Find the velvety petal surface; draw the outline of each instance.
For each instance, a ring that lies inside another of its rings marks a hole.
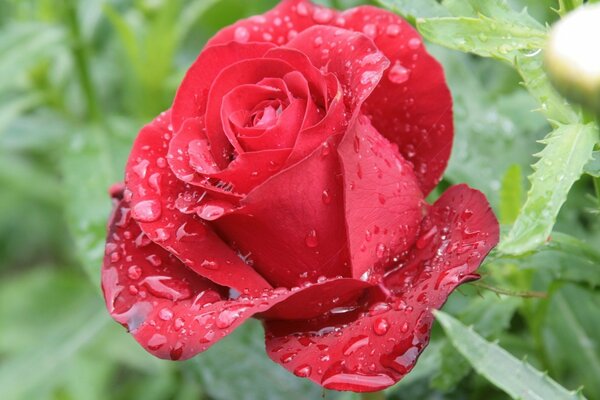
[[[306,297],[305,290],[313,298],[331,298],[331,294],[344,287],[342,296],[349,294],[349,288],[356,290],[358,286],[335,280],[324,281],[292,290],[283,289],[266,289],[252,296],[232,292],[227,288],[219,286],[188,269],[180,260],[150,240],[145,239],[138,223],[131,218],[129,205],[124,199],[117,203],[110,223],[102,274],[102,287],[107,307],[112,317],[124,326],[147,351],[160,358],[176,360],[187,359],[206,349],[230,333],[248,318],[258,313],[264,312],[274,305],[279,304],[293,315],[305,315],[304,301]]]
[[[176,256],[197,273],[220,285],[234,288],[241,292],[245,290],[256,291],[270,286],[252,267],[243,262],[231,248],[196,214],[183,214],[175,205],[178,197],[187,190],[193,190],[190,186],[176,178],[166,162],[169,141],[173,133],[169,127],[170,122],[169,113],[164,113],[141,130],[135,142],[126,167],[126,199],[131,205],[131,215],[140,225],[143,232],[153,241]]]
[[[262,57],[273,45],[266,43],[253,43],[247,44],[236,42],[230,42],[215,46],[206,46],[187,72],[176,94],[172,108],[172,125],[175,132],[179,130],[186,119],[204,116],[209,90],[218,74],[226,67],[242,60]]]
[[[214,222],[223,237],[243,254],[249,254],[255,269],[275,286],[293,287],[305,282],[314,282],[320,277],[350,276],[350,270],[344,225],[342,183],[339,179],[339,163],[335,149],[340,139],[339,135],[330,138],[305,159],[273,176],[249,193],[241,202],[242,207]]]
[[[423,197],[410,164],[402,157],[391,143],[377,132],[366,117],[360,116],[348,130],[338,148],[344,183],[345,220],[352,267],[352,276],[357,279],[379,281],[385,269],[395,258],[411,247],[415,240],[422,217]]]
[[[341,15],[345,22],[343,27],[363,33],[371,38],[379,50],[384,53],[391,63],[384,76],[363,106],[363,110],[371,119],[376,129],[390,140],[398,145],[401,153],[406,159],[414,164],[415,172],[425,196],[429,193],[440,180],[448,162],[452,145],[453,131],[452,100],[441,65],[427,52],[419,35],[408,23],[395,14],[375,7],[364,6],[349,10]]]
[[[497,221],[483,194],[464,185],[451,187],[432,207],[423,222],[422,234],[405,260],[389,274],[378,290],[373,289],[362,305],[350,304],[345,313],[327,314],[320,318],[301,321],[266,321],[268,355],[275,361],[298,376],[308,378],[330,389],[364,392],[381,390],[397,382],[413,368],[418,357],[428,342],[433,319],[432,310],[441,307],[451,292],[461,283],[477,277],[474,273],[485,256],[498,241],[499,230]]]

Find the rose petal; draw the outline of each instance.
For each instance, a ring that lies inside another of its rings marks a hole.
[[[242,154],[244,150],[238,143],[235,137],[229,137],[224,133],[221,117],[221,110],[224,97],[233,89],[241,85],[248,84],[254,84],[267,77],[272,78],[282,78],[288,73],[293,71],[293,67],[281,60],[260,58],[241,61],[223,69],[216,78],[212,86],[208,95],[208,100],[206,108],[206,134],[211,145],[218,149],[228,149],[229,143],[234,146],[238,154]],[[219,165],[223,168],[229,163],[230,153],[226,151],[222,151],[217,155],[213,149],[213,154]]]
[[[112,317],[124,326],[147,351],[160,358],[178,360],[187,359],[206,349],[230,333],[247,319],[257,313],[265,313],[271,306],[284,302],[293,310],[299,308],[300,300],[306,298],[305,292],[312,296],[327,297],[337,288],[348,287],[348,279],[341,283],[337,280],[326,281],[292,291],[285,289],[268,289],[251,297],[244,294],[229,293],[228,289],[217,285],[191,271],[175,257],[153,242],[138,239],[144,235],[136,221],[130,218],[129,203],[120,200],[115,209],[114,216],[110,223],[102,274],[102,287],[107,307]]]
[[[209,147],[207,139],[202,132],[203,128],[202,119],[195,118],[186,120],[181,129],[170,142],[168,160],[175,175],[185,182],[203,189],[215,197],[230,203],[233,208],[237,206],[240,199],[247,193],[283,168],[291,150],[286,148],[260,151],[240,154],[223,169],[219,170],[207,151]]]
[[[234,42],[212,46],[207,45],[187,72],[176,94],[172,108],[172,119],[173,129],[176,133],[181,127],[184,121],[189,118],[200,117],[205,113],[209,90],[217,75],[226,67],[242,60],[262,57],[267,50],[274,46],[267,43],[256,43],[246,44]],[[218,151],[222,149],[212,149]]]
[[[295,37],[298,33],[315,24],[325,24],[330,22],[339,14],[333,10],[317,6],[306,0],[283,0],[272,10],[264,14],[241,20],[230,26],[223,29],[210,39],[208,46],[232,41],[245,42],[267,42],[282,45]]]
[[[256,271],[242,261],[233,250],[218,237],[211,228],[197,216],[182,213],[174,206],[178,196],[191,188],[176,178],[168,166],[166,160],[168,144],[172,133],[169,128],[169,113],[164,113],[141,130],[133,146],[126,168],[126,184],[128,188],[133,217],[140,223],[141,228],[150,239],[185,261],[186,265],[201,275],[220,285],[234,288],[240,291],[246,290],[257,291],[270,286]],[[204,268],[207,264],[218,265],[218,268]]]
[[[425,196],[439,183],[449,159],[453,137],[452,98],[446,83],[442,67],[426,50],[418,33],[405,21],[397,15],[379,8],[365,6],[352,9],[342,14],[345,21],[344,28],[366,33],[391,62],[390,67],[364,105],[363,110],[371,119],[376,129],[390,140],[398,145],[403,156],[415,165],[415,172]]]
[[[355,114],[365,100],[375,88],[383,75],[383,71],[389,66],[389,62],[368,37],[360,33],[345,29],[327,26],[315,26],[305,30],[287,44],[286,47],[296,49],[308,56],[313,65],[335,75],[342,85],[345,102],[351,115]]]
[[[245,254],[249,253],[255,268],[275,286],[293,287],[303,282],[314,282],[319,277],[349,276],[348,256],[346,242],[346,235],[343,229],[344,223],[341,182],[338,178],[339,164],[335,152],[339,135],[331,138],[323,145],[302,161],[272,177],[249,193],[243,200],[241,208],[216,221],[220,234]]]
[[[338,150],[343,172],[346,225],[353,277],[366,280],[379,279],[376,275],[383,272],[385,267],[392,263],[394,258],[411,247],[416,238],[422,216],[421,208],[423,197],[411,167],[391,144],[375,130],[367,118],[361,115],[344,136]]]
[[[473,278],[473,274],[487,253],[498,241],[498,224],[484,196],[479,192],[463,185],[450,188],[435,204],[424,222],[425,234],[415,246],[405,265],[401,265],[397,270],[405,279],[404,269],[414,271],[412,280],[403,281],[391,279],[386,282],[399,285],[382,289],[390,296],[386,299],[382,292],[372,291],[366,308],[349,311],[345,314],[307,321],[265,321],[267,334],[266,344],[269,357],[298,376],[308,378],[330,389],[364,392],[381,390],[394,384],[411,370],[428,341],[433,318],[431,310],[442,306],[448,296],[460,283]],[[462,253],[463,243],[468,243],[469,251]],[[428,233],[432,229],[437,230],[432,234]]]

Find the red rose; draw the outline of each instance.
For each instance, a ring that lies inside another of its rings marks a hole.
[[[418,34],[397,15],[372,7],[360,7],[341,13],[300,0],[287,0],[266,14],[238,22],[213,36],[185,76],[171,108],[142,129],[134,144],[126,169],[125,190],[113,190],[116,204],[110,223],[101,283],[112,318],[124,325],[144,348],[160,358],[185,359],[205,350],[252,316],[264,320],[268,356],[292,372],[333,390],[375,391],[390,386],[407,374],[428,342],[433,309],[438,308],[461,282],[477,278],[474,272],[498,238],[498,224],[483,194],[464,185],[452,187],[431,207],[423,199],[439,181],[449,158],[453,134],[451,99],[440,65],[426,52]]]

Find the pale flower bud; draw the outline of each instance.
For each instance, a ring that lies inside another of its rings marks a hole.
[[[580,104],[600,114],[600,4],[597,5],[580,7],[555,24],[551,32],[545,55],[545,66],[552,82],[561,94],[574,103]]]

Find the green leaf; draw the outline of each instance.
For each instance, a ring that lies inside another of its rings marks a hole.
[[[531,185],[527,199],[516,221],[509,233],[501,242],[499,246],[499,251],[510,254],[522,254],[532,250],[545,242],[550,234],[559,211],[565,201],[571,187],[579,178],[583,172],[583,168],[590,158],[598,135],[596,124],[590,124],[584,125],[562,125],[542,142],[547,145],[539,154],[540,159],[534,166],[534,172],[530,177]]]
[[[534,52],[545,46],[546,36],[546,31],[507,20],[497,20],[481,14],[477,17],[448,17],[421,19],[417,19],[417,27],[419,31],[426,39],[446,47],[479,55],[483,57],[493,57],[511,64],[520,51]]]
[[[498,267],[504,270],[506,264],[516,265],[519,269],[537,271],[553,280],[559,280],[586,284],[592,287],[600,287],[600,251],[576,238],[561,233],[553,232],[552,240],[545,245],[538,248],[526,257],[516,257],[504,256],[494,260],[492,264],[498,264]]]
[[[559,15],[564,16],[573,10],[579,7],[583,4],[583,0],[559,0],[559,9],[555,11],[557,11]]]
[[[64,30],[59,27],[47,24],[33,23],[16,23],[3,28],[0,37],[0,89],[4,90],[7,87],[14,86],[20,82],[15,78],[20,76],[30,68],[34,66],[41,60],[56,55],[65,44],[65,35]]]
[[[502,180],[500,195],[500,220],[501,224],[512,224],[516,219],[522,204],[523,195],[522,172],[521,168],[517,163],[508,168]]]
[[[567,382],[574,386],[584,386],[584,392],[591,398],[600,398],[600,343],[598,332],[600,332],[600,317],[597,312],[598,304],[600,304],[600,294],[582,288],[573,284],[568,284],[561,287],[552,294],[548,304],[542,336],[546,354],[553,372],[557,376],[565,377],[560,381]]]
[[[581,395],[569,391],[544,374],[523,361],[520,361],[496,344],[488,342],[476,333],[448,314],[436,310],[435,315],[449,338],[456,348],[471,364],[479,373],[514,399],[531,400],[543,400],[584,399]]]
[[[417,18],[449,16],[449,12],[435,0],[420,0],[416,1],[412,0],[375,0],[381,5],[399,14],[412,23],[414,23]]]
[[[585,165],[584,170],[585,173],[594,177],[599,178],[600,176],[600,151],[595,151],[592,153],[592,157],[590,161]]]
[[[111,209],[111,203],[107,191],[110,185],[122,179],[122,163],[117,163],[113,160],[111,147],[109,147],[109,138],[103,128],[92,126],[87,129],[82,129],[74,134],[70,145],[63,156],[61,166],[64,178],[64,199],[68,225],[78,250],[78,254],[84,269],[88,274],[92,282],[99,282],[100,272],[104,250],[107,220]]]

